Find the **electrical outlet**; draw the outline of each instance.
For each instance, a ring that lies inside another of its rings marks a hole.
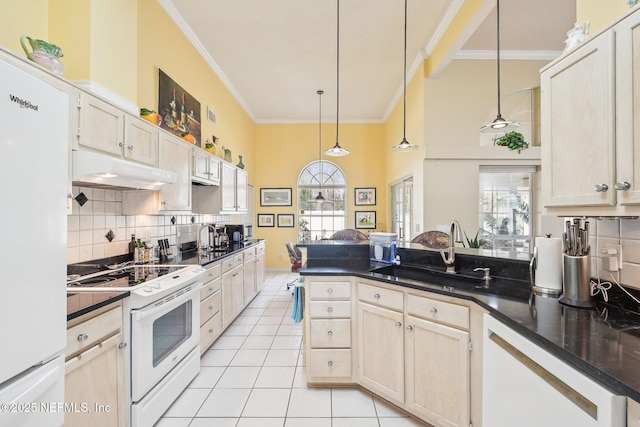
[[[617,244],[606,243],[605,248],[607,251],[611,250],[615,250],[615,254],[610,254],[610,256],[616,258],[618,269],[622,269],[622,246]]]
[[[278,259],[281,260],[283,259],[283,255],[281,252],[278,256]]]

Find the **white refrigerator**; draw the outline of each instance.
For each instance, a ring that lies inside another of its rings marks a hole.
[[[66,214],[68,183],[68,95],[4,61],[4,53],[0,52],[0,209],[0,293],[0,426],[61,426],[64,420],[64,349],[66,341],[66,256],[67,224]]]

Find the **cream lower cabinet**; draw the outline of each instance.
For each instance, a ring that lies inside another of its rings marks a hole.
[[[255,247],[251,247],[250,249],[243,251],[243,305],[246,306],[254,298],[257,293],[256,278],[256,262]]]
[[[256,286],[257,292],[261,291],[264,287],[266,283],[265,278],[265,243],[263,242],[256,246],[256,255],[255,259],[256,269]]]
[[[359,280],[357,284],[358,300],[358,382],[369,390],[394,403],[436,427],[469,426],[470,422],[470,314],[468,307],[445,301],[379,285],[372,281]]]
[[[202,354],[209,348],[222,332],[222,313],[221,309],[222,301],[222,292],[221,263],[215,263],[212,265],[207,265],[207,270],[203,278],[204,284],[201,290],[200,321],[200,350]]]
[[[222,261],[222,317],[223,329],[227,328],[243,309],[243,255],[239,254]]]
[[[128,408],[126,391],[125,350],[127,345],[124,338],[122,302],[118,302],[68,322],[65,372],[65,404],[75,404],[78,410],[65,412],[65,426],[82,426],[102,427],[127,426]],[[83,407],[88,410],[83,412]]]
[[[640,427],[640,403],[635,401],[630,398],[627,398],[627,427]]]
[[[307,371],[307,379],[309,383],[353,383],[352,338],[353,334],[352,311],[352,279],[343,277],[316,277],[310,276],[305,282],[305,338],[306,342],[305,363]]]

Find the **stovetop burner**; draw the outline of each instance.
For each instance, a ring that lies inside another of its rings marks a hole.
[[[91,277],[82,278],[70,281],[66,284],[69,286],[98,286],[103,283],[123,278],[127,278],[128,286],[135,286],[140,284],[172,273],[184,268],[184,266],[172,266],[164,265],[146,264],[144,265],[132,265],[113,270],[107,270],[90,275]]]

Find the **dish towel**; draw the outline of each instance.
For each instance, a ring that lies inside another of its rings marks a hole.
[[[301,322],[303,318],[304,298],[304,287],[299,285],[295,285],[293,293],[294,297],[294,302],[293,306],[292,317],[296,323]]]

